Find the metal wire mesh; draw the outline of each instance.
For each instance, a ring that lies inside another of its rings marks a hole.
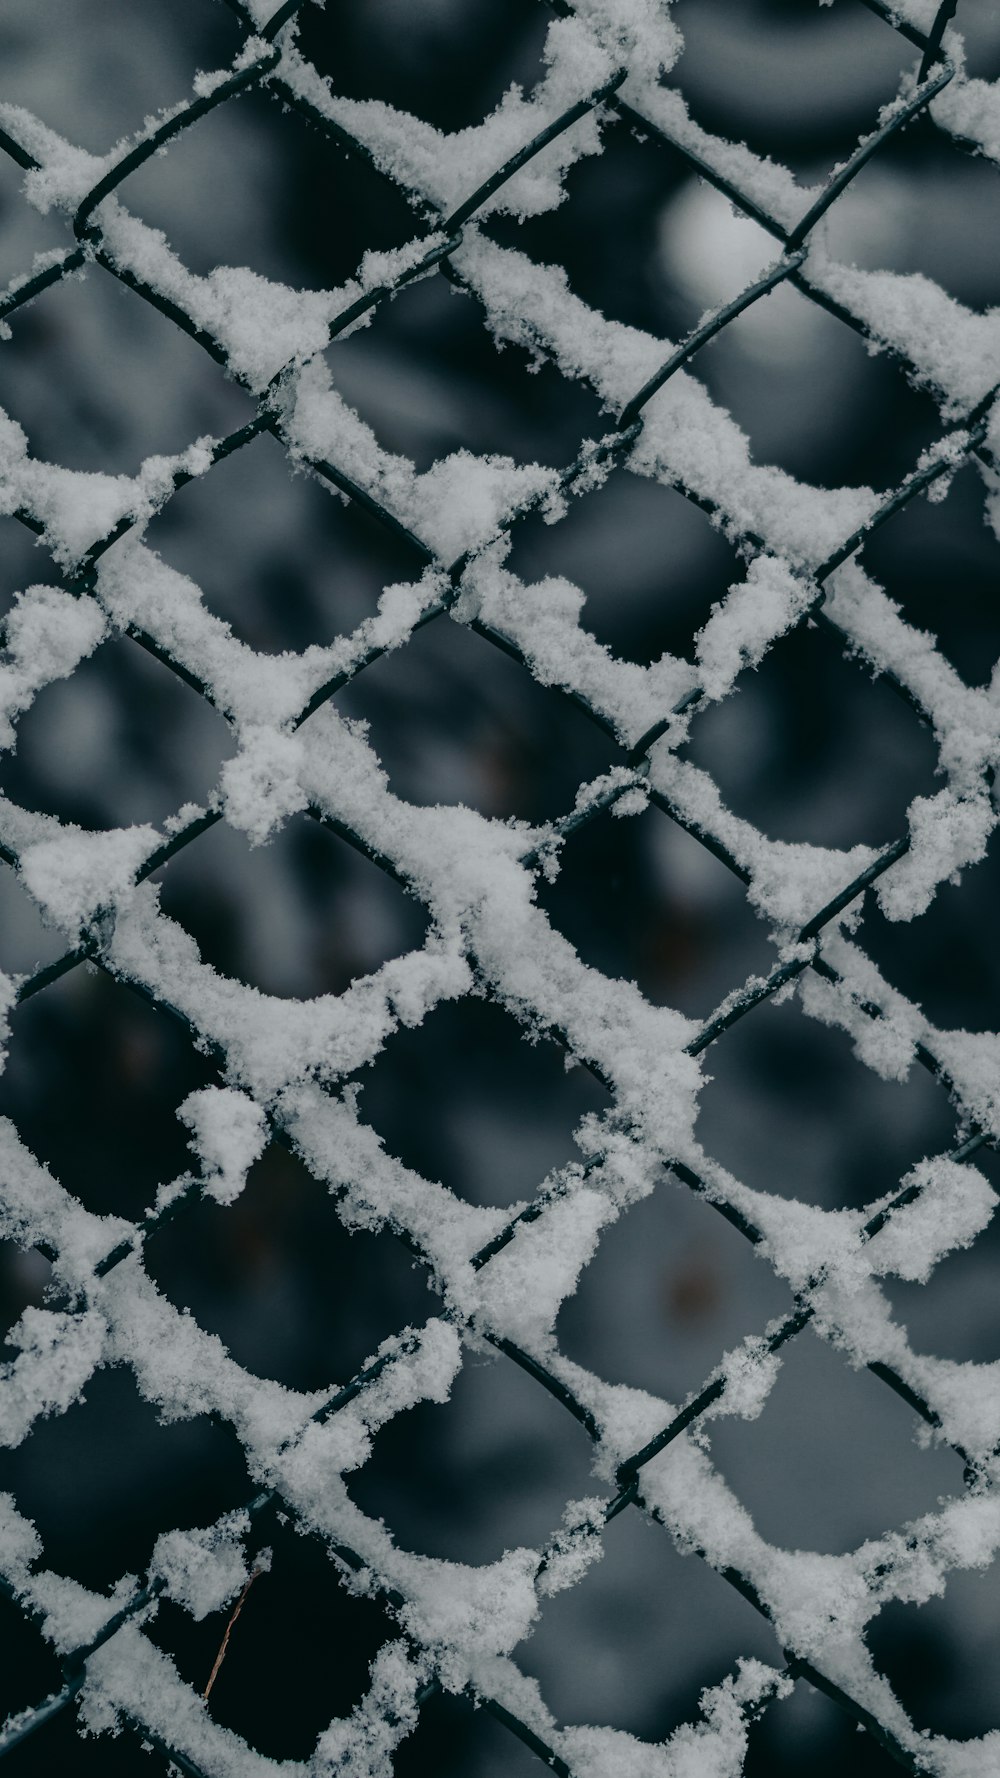
[[[0,1386],[34,1418],[67,1407],[98,1362],[132,1362],[143,1391],[178,1413],[213,1412],[234,1424],[260,1485],[238,1513],[187,1554],[183,1581],[164,1559],[125,1601],[92,1596],[72,1614],[9,1503],[0,1584],[59,1650],[63,1687],[5,1725],[3,1754],[83,1697],[96,1728],[123,1719],[183,1771],[208,1777],[253,1760],[176,1676],[165,1679],[142,1628],[162,1595],[184,1599],[191,1575],[281,1511],[326,1540],[344,1584],[380,1597],[401,1627],[363,1705],[320,1744],[309,1770],[379,1770],[442,1687],[484,1707],[556,1772],[580,1778],[595,1756],[555,1724],[508,1659],[530,1617],[523,1602],[578,1580],[607,1525],[633,1507],[711,1564],[776,1627],[784,1662],[771,1671],[748,1664],[707,1708],[701,1731],[707,1759],[738,1760],[750,1724],[803,1680],[824,1691],[909,1771],[990,1771],[995,1742],[958,1745],[919,1733],[863,1656],[863,1625],[888,1599],[912,1596],[921,1563],[937,1577],[979,1561],[992,1532],[998,1455],[988,1367],[933,1368],[887,1323],[852,1340],[850,1280],[918,1266],[905,1213],[930,1203],[932,1255],[968,1238],[969,1197],[955,1179],[998,1133],[995,1089],[971,1056],[879,977],[841,923],[883,877],[917,904],[985,848],[997,737],[993,711],[863,579],[843,580],[875,531],[972,459],[992,476],[993,372],[948,389],[916,316],[898,318],[825,255],[820,224],[863,165],[964,76],[948,41],[955,0],[933,10],[865,3],[919,52],[915,72],[845,163],[797,210],[794,185],[660,102],[653,7],[554,6],[580,35],[568,71],[518,116],[519,144],[456,201],[339,104],[296,47],[298,0],[273,11],[227,0],[248,34],[237,60],[93,170],[27,113],[4,109],[0,147],[71,219],[74,242],[10,285],[0,304],[5,322],[51,285],[95,264],[184,331],[254,396],[256,416],[230,435],[145,467],[108,515],[81,514],[73,479],[8,447],[6,507],[51,550],[61,596],[95,610],[94,629],[23,688],[31,627],[8,633],[12,715],[104,635],[108,621],[223,712],[237,736],[247,775],[129,851],[86,853],[52,821],[3,805],[0,856],[73,939],[58,960],[10,986],[13,1039],[18,1007],[85,962],[106,972],[181,1026],[266,1119],[267,1140],[290,1147],[336,1192],[346,1218],[384,1223],[431,1274],[444,1300],[440,1316],[387,1342],[346,1386],[290,1405],[230,1360],[217,1362],[169,1305],[154,1324],[141,1264],[146,1239],[212,1190],[211,1168],[168,1189],[140,1222],[92,1217],[11,1139],[2,1180],[3,1232],[52,1260],[59,1291],[45,1312],[48,1361],[8,1366]],[[245,290],[213,315],[195,281],[123,207],[129,177],[209,113],[256,86],[407,193],[431,218],[423,236],[360,268],[356,285],[273,366],[252,361],[265,317],[245,350],[235,321]],[[797,1275],[778,1237],[783,1207],[726,1176],[658,1107],[689,1092],[696,1059],[757,1006],[810,977],[825,1017],[842,1023],[877,1070],[895,1044],[938,1079],[959,1113],[954,1145],[854,1218],[815,1212]],[[810,623],[873,664],[935,735],[948,787],[844,881],[803,875],[673,758],[691,723],[791,627]],[[177,490],[268,432],[304,467],[412,548],[422,572],[401,609],[320,650],[268,696],[241,646],[143,589],[142,528]],[[796,1308],[722,1361],[696,1393],[629,1441],[606,1386],[572,1366],[522,1312],[538,1270],[586,1217],[608,1220],[637,1195],[634,1180],[670,1171],[794,1280]],[[437,928],[411,972],[391,967],[346,992],[336,1013],[268,1039],[267,1013],[220,993],[137,890],[218,822],[255,826],[263,802],[276,823],[302,807],[424,901]],[[785,1572],[776,1553],[750,1536],[693,1438],[707,1415],[746,1412],[746,1379],[766,1397],[774,1357],[811,1325],[897,1393],[964,1462],[966,1497],[857,1553],[850,1601],[825,1591],[818,1567]],[[410,483],[308,375],[327,347],[413,279],[444,276],[478,302],[497,336],[526,339],[597,390],[616,418],[559,476],[512,473],[477,514],[470,482]],[[674,347],[627,343],[598,315],[559,309],[560,283],[533,284],[530,261],[509,276],[488,235],[489,204],[536,162],[557,179],[594,124],[663,142],[777,240],[775,264]],[[574,1506],[563,1529],[517,1568],[483,1574],[475,1597],[456,1563],[422,1593],[419,1570],[346,1500],[341,1480],[371,1431],[439,1387],[438,1374],[485,1341],[546,1389],[593,1438],[608,1495]],[[457,620],[578,708],[622,749],[622,765],[581,789],[571,812],[539,829],[488,837],[489,822],[446,827],[391,802],[359,739],[313,720],[375,661],[443,617]],[[513,1216],[473,1214],[368,1144],[337,1084],[400,1023],[416,1023],[440,999],[468,993],[490,996],[529,1028],[555,1037],[610,1095],[586,1165],[567,1169]],[[669,401],[713,338],[784,282],[940,388],[952,423],[906,477],[865,505],[836,510],[750,484],[713,421]],[[602,1028],[590,988],[517,897],[579,827],[652,802],[740,878],[776,930],[777,962],[734,990],[699,1028],[660,1024],[609,984]],[[621,464],[675,488],[719,522],[750,564],[693,668],[664,703],[659,682],[587,655],[573,616],[549,645],[539,613],[501,567],[512,530],[543,507],[552,523]],[[930,114],[962,151],[970,110]],[[247,1575],[237,1564],[220,1594],[232,1600]]]

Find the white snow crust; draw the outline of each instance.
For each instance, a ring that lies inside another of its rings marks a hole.
[[[706,1199],[756,1232],[758,1252],[808,1308],[811,1329],[853,1366],[885,1366],[926,1405],[929,1432],[965,1457],[974,1482],[921,1518],[836,1557],[767,1543],[714,1463],[700,1423],[676,1436],[640,1471],[642,1504],[677,1544],[753,1589],[785,1650],[848,1694],[922,1770],[942,1778],[993,1778],[1000,1733],[961,1743],[917,1730],[869,1656],[864,1629],[888,1601],[919,1603],[943,1591],[952,1572],[985,1568],[1000,1548],[1000,1368],[917,1353],[881,1287],[886,1277],[920,1282],[988,1225],[996,1197],[982,1173],[950,1152],[921,1158],[889,1198],[839,1212],[745,1185],[702,1150],[695,1022],[587,966],[536,903],[537,872],[557,869],[563,826],[488,819],[464,806],[417,807],[396,796],[362,726],[310,701],[378,650],[400,649],[432,611],[499,632],[541,684],[574,694],[630,749],[656,730],[641,759],[581,788],[573,815],[608,799],[626,818],[655,800],[740,870],[780,962],[809,961],[792,986],[806,1015],[845,1030],[861,1063],[894,1080],[926,1056],[941,1070],[963,1126],[1000,1140],[1000,1036],[938,1029],[876,969],[857,941],[860,888],[819,934],[800,936],[813,917],[880,860],[872,846],[839,850],[773,839],[725,805],[713,779],[680,755],[701,707],[725,698],[819,602],[860,664],[901,684],[932,730],[942,784],[906,811],[907,845],[874,889],[888,919],[913,920],[984,854],[996,821],[991,779],[1000,761],[1000,682],[972,688],[853,557],[823,579],[822,565],[875,517],[885,491],[810,486],[754,458],[750,440],[688,367],[651,399],[627,454],[627,469],[696,498],[747,560],[694,639],[694,659],[620,660],[585,627],[583,591],[561,576],[526,585],[508,566],[511,522],[533,506],[552,522],[607,474],[588,440],[574,481],[545,466],[460,449],[423,471],[387,448],[339,392],[333,331],[350,305],[400,283],[444,240],[441,223],[503,163],[578,103],[590,107],[490,196],[465,225],[450,257],[498,344],[527,346],[619,415],[676,344],[606,318],[574,293],[564,272],[491,239],[488,215],[539,216],[563,201],[569,167],[600,151],[613,114],[592,98],[623,70],[622,99],[780,227],[790,229],[816,198],[783,167],[701,128],[672,79],[682,37],[658,0],[579,0],[550,26],[536,88],[512,87],[485,121],[450,135],[380,102],[344,99],[303,58],[292,26],[271,46],[250,36],[232,68],[197,75],[191,98],[103,156],[87,154],[20,107],[0,104],[0,125],[37,163],[23,181],[30,202],[71,216],[127,152],[250,68],[352,135],[427,220],[396,252],[366,255],[353,279],[335,291],[297,291],[237,266],[198,275],[113,192],[89,216],[104,262],[181,312],[265,409],[297,470],[331,464],[424,544],[428,566],[416,581],[385,588],[375,615],[327,645],[268,657],[253,651],[141,537],[181,477],[208,473],[216,440],[145,461],[133,475],[84,474],[34,457],[22,426],[0,413],[0,512],[32,521],[63,585],[33,583],[15,598],[0,660],[0,747],[15,746],[17,717],[112,635],[138,631],[206,688],[234,739],[210,806],[258,845],[307,809],[346,829],[419,897],[431,920],[426,943],[330,995],[287,1001],[218,975],[140,877],[147,860],[205,812],[187,806],[166,824],[88,833],[0,798],[0,840],[44,919],[114,975],[179,1012],[224,1078],[179,1104],[206,1194],[230,1207],[272,1133],[279,1130],[334,1196],[347,1227],[395,1229],[422,1253],[438,1296],[425,1323],[384,1343],[377,1374],[337,1413],[323,1414],[339,1384],[307,1395],[255,1376],[155,1286],[143,1266],[144,1224],[90,1213],[0,1120],[0,1237],[52,1254],[53,1303],[23,1312],[0,1370],[0,1443],[18,1445],[42,1416],[68,1411],[102,1365],[125,1365],[164,1420],[215,1414],[236,1431],[251,1475],[304,1527],[357,1554],[356,1591],[394,1595],[405,1638],[389,1640],[372,1662],[370,1690],[349,1717],[328,1725],[307,1761],[270,1760],[223,1727],[145,1632],[160,1590],[197,1619],[226,1607],[261,1560],[246,1512],[200,1527],[165,1528],[149,1555],[155,1594],[88,1657],[80,1711],[93,1734],[136,1723],[213,1778],[387,1777],[427,1679],[511,1710],[582,1778],[738,1778],[752,1714],[792,1690],[786,1671],[747,1659],[703,1693],[700,1717],[655,1746],[608,1726],[560,1726],[512,1656],[553,1593],[575,1586],[602,1552],[603,1513],[616,1473],[684,1407],[589,1374],[559,1351],[554,1323],[609,1226],[639,1199],[693,1173]],[[366,1461],[378,1428],[422,1401],[445,1403],[467,1352],[482,1353],[486,1337],[512,1343],[574,1394],[595,1425],[595,1474],[604,1491],[570,1503],[545,1542],[478,1568],[412,1553],[353,1502],[344,1479]],[[523,1208],[475,1207],[402,1164],[364,1121],[350,1076],[441,1003],[474,992],[490,994],[530,1036],[551,1030],[608,1085],[611,1108],[581,1120],[576,1160],[541,1182],[538,1209],[484,1265],[476,1257]],[[836,301],[958,422],[1000,381],[1000,314],[976,314],[923,276],[860,270],[829,257],[821,228],[808,242],[803,285]],[[0,1495],[0,1575],[60,1653],[89,1644],[138,1591],[130,1574],[104,1595],[44,1568],[36,1528]],[[707,1420],[765,1415],[781,1361],[772,1324],[721,1356]],[[935,123],[1000,163],[999,89],[965,74],[961,37],[950,27],[944,45],[957,73],[930,107]],[[971,450],[960,424],[934,457],[951,473]],[[897,0],[898,15],[929,29],[934,0]],[[124,533],[79,585],[70,577],[119,525]],[[9,1023],[19,983],[2,978],[0,1000]],[[31,274],[60,263],[61,247],[37,259]],[[160,1188],[161,1210],[190,1178]],[[273,7],[250,0],[261,30]]]

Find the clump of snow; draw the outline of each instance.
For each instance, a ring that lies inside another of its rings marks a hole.
[[[5,1066],[7,1051],[7,1043],[10,1033],[10,1015],[17,1003],[18,981],[0,970],[0,1070]]]
[[[809,270],[820,288],[865,322],[876,340],[899,350],[915,367],[916,381],[936,387],[944,398],[946,415],[954,415],[972,408],[992,386],[1000,343],[1000,311],[976,314],[921,273],[904,274],[887,271],[869,271],[834,263],[815,251],[810,255]]]
[[[14,1498],[9,1492],[1,1492],[0,1497],[0,1571],[8,1581],[26,1578],[33,1564],[41,1554],[42,1543],[33,1523],[23,1518],[17,1510]]]
[[[416,1726],[418,1718],[417,1692],[428,1676],[429,1662],[409,1649],[402,1638],[394,1638],[381,1647],[370,1668],[370,1689],[348,1718],[335,1721],[321,1734],[316,1744],[315,1759],[317,1772],[357,1772],[359,1778],[392,1778],[392,1757],[398,1745]]]
[[[919,1194],[913,1201],[894,1210],[873,1244],[873,1258],[880,1272],[888,1272],[916,1282],[926,1282],[938,1261],[948,1252],[968,1246],[989,1223],[996,1207],[996,1197],[989,1183],[979,1171],[967,1163],[958,1164],[943,1156],[919,1162],[903,1179],[900,1189],[915,1188]]]
[[[909,920],[927,910],[938,884],[944,881],[958,882],[963,867],[981,860],[998,817],[986,792],[962,797],[949,789],[928,798],[915,798],[907,814],[912,842],[909,851],[880,879],[875,892],[885,916],[892,920]]]
[[[114,152],[100,158],[70,144],[23,107],[5,103],[0,105],[0,126],[40,164],[25,175],[24,195],[44,214],[54,206],[75,210],[88,191],[95,186],[112,164]]]
[[[604,1502],[599,1496],[569,1502],[564,1511],[562,1524],[550,1542],[546,1554],[546,1566],[538,1584],[539,1595],[550,1596],[576,1585],[593,1564],[603,1556]]]
[[[102,640],[107,625],[103,615],[91,600],[74,598],[54,587],[36,584],[17,594],[6,621],[6,659],[0,666],[0,748],[12,748],[16,744],[13,717],[22,713],[29,705],[37,691],[56,680],[68,677],[84,658],[90,655]]]
[[[544,1349],[562,1302],[574,1293],[581,1271],[594,1253],[601,1229],[617,1215],[617,1209],[604,1193],[581,1187],[552,1201],[533,1225],[523,1226],[513,1240],[498,1254],[480,1280],[484,1309],[491,1325],[498,1326],[530,1350]]]
[[[843,1028],[850,1033],[855,1052],[861,1060],[883,1079],[901,1081],[906,1079],[914,1059],[917,1036],[906,1024],[901,1024],[892,1016],[870,1017],[858,1003],[856,995],[840,981],[832,982],[823,975],[809,973],[800,982],[801,1003],[804,1011],[822,1023]],[[823,953],[828,954],[831,945],[826,941]],[[873,1004],[867,996],[865,1004]]]
[[[100,1362],[104,1351],[105,1327],[103,1317],[95,1313],[73,1314],[28,1307],[5,1337],[7,1345],[19,1349],[19,1357],[0,1365],[0,1444],[10,1447],[19,1445],[38,1419],[48,1414],[64,1412],[81,1397],[83,1388]]]
[[[151,827],[144,825],[92,833],[66,827],[58,837],[41,839],[21,850],[20,875],[45,916],[73,938],[102,910],[113,908],[120,912],[129,902],[137,870],[160,842],[160,835]]]
[[[117,266],[183,309],[206,334],[218,341],[226,354],[231,372],[255,392],[263,391],[272,378],[291,361],[308,358],[326,346],[331,322],[362,290],[360,283],[332,291],[300,290],[275,282],[246,267],[218,266],[205,277],[189,271],[172,249],[163,233],[132,216],[113,196],[99,206],[102,248]]]
[[[305,1778],[306,1768],[296,1762],[277,1762],[255,1751],[239,1735],[214,1721],[202,1696],[182,1681],[173,1660],[154,1646],[135,1624],[126,1624],[120,1632],[90,1657],[79,1706],[81,1723],[86,1733],[119,1733],[123,1718],[140,1723],[178,1755],[217,1778]]]
[[[94,544],[104,539],[125,519],[140,531],[173,490],[177,476],[195,477],[205,473],[212,463],[212,439],[202,437],[174,456],[155,455],[144,462],[135,477],[72,470],[31,458],[23,429],[0,410],[0,513],[28,512],[40,525],[42,538],[59,564],[72,568]],[[80,633],[81,620],[70,621],[70,636]]]
[[[261,725],[243,729],[241,751],[224,765],[221,780],[227,818],[231,826],[247,833],[253,843],[260,844],[292,814],[307,807],[307,799],[300,782],[304,753],[304,743],[296,736]]]
[[[667,10],[655,0],[572,0],[572,10],[580,19],[585,19],[601,43],[609,49],[617,62],[629,69],[629,98],[633,98],[633,87],[657,82],[674,65],[683,48],[683,39]]]
[[[718,1373],[725,1385],[723,1396],[708,1409],[706,1417],[719,1410],[749,1420],[758,1418],[777,1379],[781,1361],[777,1354],[770,1352],[765,1338],[755,1335],[744,1340],[742,1344],[724,1355]]]
[[[431,1650],[444,1689],[461,1691],[468,1681],[469,1664],[487,1655],[508,1653],[526,1635],[539,1613],[534,1581],[538,1558],[534,1549],[508,1549],[498,1561],[475,1568],[430,1558],[419,1558],[420,1592],[400,1614],[403,1625]]]
[[[192,1132],[191,1145],[201,1159],[205,1192],[224,1206],[234,1201],[244,1187],[249,1169],[263,1152],[268,1135],[265,1117],[259,1106],[243,1092],[211,1086],[191,1092],[178,1108],[177,1115]]]
[[[759,555],[750,563],[745,580],[732,588],[724,601],[713,606],[711,616],[696,639],[696,658],[706,696],[717,699],[729,692],[737,675],[747,666],[756,667],[775,640],[797,620],[816,596],[816,590],[806,578],[793,574],[782,560]]]
[[[198,1621],[226,1605],[242,1588],[249,1575],[243,1541],[250,1524],[246,1512],[235,1514],[207,1528],[187,1531],[176,1530],[160,1534],[154,1546],[149,1572],[164,1583],[166,1593]]]

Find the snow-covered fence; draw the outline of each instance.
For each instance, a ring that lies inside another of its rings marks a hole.
[[[94,964],[181,1024],[218,1065],[218,1081],[180,1104],[200,1166],[164,1187],[142,1221],[92,1214],[1,1124],[0,1233],[52,1261],[54,1293],[11,1331],[19,1354],[0,1375],[0,1429],[10,1446],[74,1402],[100,1365],[130,1365],[141,1393],[173,1419],[213,1413],[238,1434],[257,1492],[214,1526],[162,1531],[143,1583],[102,1595],[46,1568],[39,1538],[11,1495],[1,1499],[0,1586],[41,1628],[63,1661],[63,1688],[6,1723],[3,1753],[73,1704],[92,1733],[128,1724],[187,1773],[385,1771],[428,1699],[443,1689],[483,1706],[560,1774],[737,1774],[752,1722],[804,1680],[827,1693],[908,1769],[964,1778],[996,1771],[1000,1731],[963,1743],[918,1731],[870,1659],[864,1628],[890,1600],[924,1601],[956,1570],[985,1567],[1000,1543],[998,1367],[923,1356],[891,1316],[879,1279],[926,1280],[941,1256],[974,1240],[992,1216],[994,1193],[972,1158],[1000,1134],[995,1035],[940,1030],[882,976],[854,939],[854,917],[869,890],[895,921],[922,915],[940,885],[983,857],[993,826],[1000,709],[993,691],[969,686],[865,571],[866,540],[915,498],[940,496],[960,465],[975,462],[994,501],[999,331],[929,281],[842,265],[825,250],[822,220],[863,164],[922,111],[961,147],[1000,161],[1000,94],[965,73],[952,0],[869,6],[916,48],[912,69],[853,155],[819,190],[698,126],[671,79],[681,40],[657,0],[581,0],[554,9],[542,82],[452,138],[383,104],[338,98],[296,47],[297,0],[277,8],[229,0],[247,34],[232,66],[196,78],[193,95],[99,158],[21,108],[0,106],[0,146],[23,169],[26,200],[68,217],[73,241],[44,254],[0,299],[5,326],[42,290],[90,265],[119,280],[200,344],[256,400],[256,417],[231,435],[146,461],[136,477],[82,474],[33,458],[21,428],[3,417],[3,509],[38,533],[54,564],[50,579],[19,594],[7,622],[1,689],[6,747],[19,714],[114,635],[128,635],[224,713],[237,743],[209,807],[182,807],[170,822],[91,834],[2,800],[0,854],[68,945],[56,963],[4,985],[9,1043],[17,1043],[17,1007],[81,963]],[[439,1311],[389,1340],[346,1385],[308,1396],[254,1376],[155,1287],[142,1265],[146,1238],[207,1195],[230,1205],[267,1142],[293,1148],[353,1227],[388,1227],[429,1271]],[[841,851],[773,841],[727,809],[709,776],[678,756],[693,724],[794,626],[809,622],[892,684],[934,734],[943,787],[914,801],[894,844]],[[207,114],[254,85],[402,187],[430,221],[395,252],[368,253],[348,286],[319,294],[278,287],[242,268],[195,275],[127,205],[129,176]],[[848,1031],[859,1057],[885,1079],[928,1068],[957,1108],[956,1139],[860,1211],[827,1211],[747,1186],[707,1155],[694,1132],[703,1055],[731,1026],[777,994],[798,994],[803,1014]],[[574,1585],[601,1554],[604,1529],[631,1507],[712,1566],[774,1625],[778,1663],[747,1660],[703,1696],[702,1716],[656,1748],[603,1725],[560,1727],[514,1656],[548,1596]],[[622,748],[622,764],[581,788],[571,811],[537,827],[398,799],[362,731],[337,713],[336,694],[376,660],[441,618],[461,623],[580,709]],[[394,1160],[362,1119],[346,1078],[443,1000],[487,995],[531,1031],[553,1034],[609,1095],[576,1133],[584,1162],[561,1169],[514,1211],[474,1207]],[[295,463],[405,540],[424,565],[417,580],[385,589],[377,614],[331,644],[271,657],[253,652],[141,538],[173,493],[266,431]],[[964,1488],[925,1516],[837,1557],[770,1546],[713,1464],[700,1432],[713,1418],[765,1414],[783,1349],[808,1328],[883,1381],[964,1464]],[[445,1400],[465,1354],[489,1345],[525,1371],[591,1435],[598,1487],[568,1507],[547,1542],[478,1569],[408,1553],[347,1492],[377,1430],[418,1402]],[[220,821],[260,842],[301,812],[332,829],[421,900],[431,920],[426,944],[331,996],[285,1002],[218,975],[160,906],[152,875]],[[563,175],[616,128],[663,140],[776,239],[773,267],[676,345],[607,320],[573,293],[564,274],[492,239],[492,214],[540,215],[560,201]],[[563,471],[460,451],[417,474],[339,398],[333,345],[413,279],[444,275],[473,299],[497,343],[524,342],[597,392],[612,421]],[[380,1599],[399,1627],[374,1662],[366,1700],[323,1732],[307,1763],[269,1761],[223,1727],[145,1632],[163,1597],[199,1618],[239,1598],[276,1510],[326,1541],[345,1587]],[[796,1294],[793,1313],[747,1337],[679,1407],[583,1370],[558,1350],[553,1322],[608,1225],[669,1181],[700,1196],[753,1243]],[[586,822],[635,814],[652,802],[736,874],[775,942],[773,969],[739,985],[701,1025],[586,967],[534,901],[536,882],[557,870],[562,842]],[[897,487],[817,489],[751,461],[745,437],[697,379],[699,351],[784,281],[899,361],[940,403],[942,433]],[[554,523],[620,465],[684,493],[741,546],[747,569],[697,635],[694,662],[665,655],[648,668],[616,658],[580,624],[580,593],[564,579],[527,586],[507,566],[512,530],[531,512]]]

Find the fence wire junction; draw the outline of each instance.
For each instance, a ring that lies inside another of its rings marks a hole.
[[[66,1410],[101,1363],[130,1363],[141,1392],[172,1415],[217,1414],[235,1429],[257,1487],[242,1509],[207,1530],[163,1533],[139,1590],[110,1600],[40,1568],[35,1532],[8,1495],[0,1519],[0,1589],[41,1627],[62,1660],[63,1686],[0,1730],[3,1755],[76,1703],[98,1732],[123,1723],[193,1778],[277,1768],[221,1726],[144,1632],[161,1598],[228,1606],[241,1592],[276,1511],[323,1539],[347,1588],[379,1596],[400,1629],[377,1656],[366,1700],[324,1732],[303,1772],[380,1772],[442,1688],[486,1709],[562,1778],[589,1778],[613,1752],[629,1772],[740,1771],[750,1725],[805,1680],[857,1720],[907,1772],[993,1772],[1000,1732],[961,1744],[917,1730],[866,1652],[864,1626],[889,1600],[928,1598],[956,1568],[982,1566],[1000,1544],[1000,1416],[992,1367],[923,1358],[884,1309],[877,1277],[927,1278],[936,1260],[986,1226],[995,1194],[971,1161],[1000,1134],[1000,1107],[983,1042],[937,1029],[874,969],[849,921],[870,890],[897,919],[923,913],[939,885],[982,857],[995,821],[996,704],[960,676],[863,571],[870,536],[972,460],[994,489],[998,376],[965,345],[963,319],[926,280],[904,305],[877,280],[829,258],[820,225],[864,164],[924,112],[960,151],[990,152],[982,96],[964,74],[954,6],[864,4],[917,51],[912,71],[853,153],[817,191],[698,127],[662,75],[678,52],[672,25],[653,3],[555,5],[545,78],[470,143],[420,154],[379,108],[339,101],[296,44],[301,0],[267,9],[226,0],[247,34],[232,67],[197,78],[192,96],[99,161],[17,106],[0,106],[0,147],[25,173],[25,197],[68,216],[74,244],[46,255],[0,299],[4,324],[50,286],[96,265],[197,342],[257,403],[247,425],[101,484],[31,458],[20,430],[6,423],[3,509],[37,534],[53,559],[52,580],[23,594],[7,624],[4,711],[8,723],[112,634],[126,634],[226,717],[238,744],[213,802],[165,825],[93,836],[0,802],[0,856],[68,941],[62,957],[8,987],[15,1042],[16,1007],[88,963],[178,1022],[217,1065],[219,1084],[187,1108],[202,1171],[166,1185],[142,1221],[97,1217],[42,1169],[9,1125],[1,1131],[0,1232],[51,1261],[56,1290],[21,1330],[22,1355],[0,1374],[0,1426],[17,1443],[41,1415]],[[387,1226],[426,1269],[442,1302],[437,1315],[389,1340],[350,1381],[315,1400],[255,1378],[155,1290],[141,1264],[146,1239],[211,1195],[231,1203],[251,1161],[270,1140],[293,1150],[335,1194],[347,1226]],[[197,278],[123,202],[128,177],[218,107],[256,86],[404,191],[429,225],[395,253],[367,255],[349,288],[303,299],[288,326],[260,313],[257,287]],[[728,812],[707,776],[677,757],[692,723],[794,627],[808,623],[884,677],[934,735],[945,788],[911,806],[905,832],[830,879],[830,855],[780,846]],[[893,1079],[915,1061],[940,1081],[958,1112],[955,1141],[861,1213],[811,1211],[742,1185],[701,1151],[693,1132],[699,1058],[738,1021],[784,990],[850,1034],[863,1061]],[[748,1661],[705,1696],[703,1718],[654,1750],[609,1730],[560,1728],[512,1658],[545,1597],[582,1579],[608,1526],[633,1507],[716,1570],[775,1627],[780,1665]],[[338,1084],[442,1000],[474,993],[492,998],[529,1031],[553,1038],[608,1091],[608,1111],[588,1126],[586,1162],[562,1170],[514,1213],[474,1208],[386,1156]],[[143,528],[175,493],[265,433],[336,495],[356,503],[413,553],[414,578],[350,635],[277,664],[240,644],[141,542]],[[580,711],[621,749],[621,764],[581,788],[570,812],[530,831],[460,810],[413,808],[391,795],[366,740],[336,714],[335,696],[376,661],[443,617],[462,623]],[[562,1404],[591,1438],[605,1495],[573,1504],[547,1544],[475,1571],[410,1555],[351,1502],[343,1477],[364,1461],[373,1432],[418,1401],[443,1399],[465,1353],[488,1343]],[[781,1352],[809,1326],[898,1395],[963,1464],[964,1489],[923,1519],[838,1558],[776,1550],[759,1536],[696,1438],[712,1416],[763,1412]],[[304,811],[421,899],[432,923],[426,944],[334,997],[287,1008],[213,974],[158,907],[151,877],[221,821],[260,839]],[[337,394],[335,345],[415,278],[443,276],[478,304],[495,339],[527,342],[598,393],[614,421],[561,472],[464,455],[421,475],[389,453]],[[673,347],[605,320],[570,293],[562,275],[490,240],[489,215],[546,207],[573,161],[623,129],[683,160],[776,240],[775,264]],[[667,1173],[725,1217],[794,1286],[795,1309],[727,1355],[686,1403],[652,1412],[560,1354],[550,1324],[602,1231]],[[700,1026],[585,968],[532,900],[533,884],[582,825],[653,803],[741,880],[777,945],[772,970],[739,985]],[[736,430],[696,379],[699,352],[785,281],[935,390],[945,421],[939,440],[894,488],[825,492],[752,465]],[[700,507],[740,546],[747,570],[698,635],[695,662],[621,663],[504,566],[512,532],[530,513],[558,519],[619,466],[666,484]]]

